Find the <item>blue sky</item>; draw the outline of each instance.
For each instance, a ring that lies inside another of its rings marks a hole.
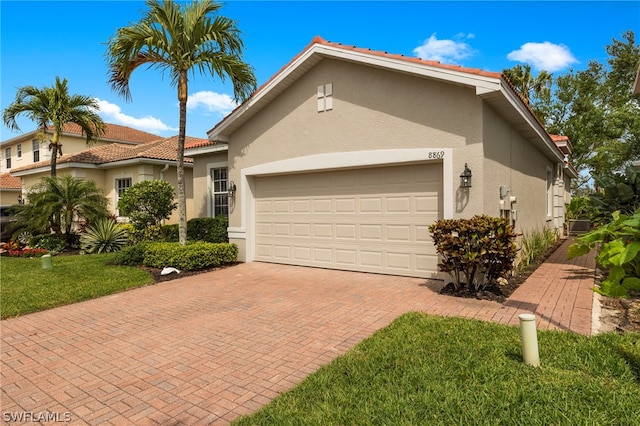
[[[631,30],[640,38],[640,2],[606,1],[533,2],[483,1],[409,1],[224,1],[221,14],[236,20],[245,44],[245,60],[254,68],[258,83],[262,84],[309,44],[313,37],[318,35],[329,41],[492,71],[500,71],[521,63],[531,64],[534,71],[545,69],[557,75],[566,73],[570,68],[585,69],[591,60],[606,61],[605,47],[615,38],[620,40],[624,31]],[[28,85],[40,87],[53,84],[56,76],[69,79],[70,93],[89,95],[100,100],[102,118],[107,122],[125,125],[165,136],[177,135],[178,111],[176,91],[159,71],[142,68],[135,71],[130,83],[132,102],[127,102],[109,88],[104,54],[107,41],[118,28],[139,20],[145,8],[142,1],[22,1],[0,0],[1,106],[3,110],[12,102],[17,88]],[[231,87],[210,76],[199,75],[190,81],[187,126],[187,135],[201,138],[234,107]],[[18,122],[23,132],[34,130],[35,125],[25,118]],[[20,135],[2,126],[1,139],[5,140]]]

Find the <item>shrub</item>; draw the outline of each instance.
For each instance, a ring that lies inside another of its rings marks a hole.
[[[34,236],[30,239],[28,245],[32,248],[40,248],[46,250],[53,255],[62,252],[65,247],[65,240],[59,236],[55,234],[45,234]]]
[[[139,243],[125,247],[117,253],[113,261],[113,264],[125,266],[139,266],[144,264],[144,259],[146,251],[146,248],[149,243],[141,242],[143,243]]]
[[[477,292],[483,289],[488,285],[496,282],[498,278],[506,278],[512,269],[516,253],[515,234],[507,219],[490,217],[483,215],[468,219],[441,219],[428,227],[432,236],[437,252],[442,256],[442,262],[438,265],[441,271],[452,275],[455,288],[459,289],[466,285]]]
[[[127,244],[129,239],[127,231],[120,225],[110,219],[101,219],[87,229],[82,235],[80,239],[81,250],[86,253],[103,253],[119,251]]]
[[[170,225],[165,225],[161,226],[160,233],[162,241],[169,242],[179,242],[179,224],[172,224]]]
[[[6,252],[9,257],[19,257],[24,258],[39,257],[43,255],[48,253],[48,251],[44,249],[40,248],[24,248],[22,249],[19,248],[15,249],[11,249]]]
[[[631,292],[640,292],[640,210],[631,216],[614,212],[612,221],[576,239],[574,244],[569,247],[568,254],[569,259],[581,256],[596,248],[600,245],[600,250],[596,259],[599,265],[609,270],[608,276],[601,284],[601,288],[594,288],[595,291],[604,295],[614,297],[628,297]]]
[[[201,270],[221,265],[236,262],[238,254],[238,247],[234,244],[224,243],[214,244],[216,243],[198,242],[190,243],[182,246],[177,243],[170,243],[151,243],[147,245],[144,257],[144,265],[157,268],[172,267],[185,271]]]
[[[174,189],[172,185],[167,182],[160,180],[146,180],[138,183],[132,186],[125,191],[118,202],[118,208],[121,214],[128,217],[133,225],[138,230],[142,230],[152,226],[159,227],[163,219],[168,219],[177,205],[174,201]]]
[[[224,216],[217,216],[212,218],[194,218],[188,221],[187,228],[187,239],[195,241],[202,241],[214,243],[223,243],[228,242],[228,235],[227,231],[228,223],[228,218]]]
[[[543,255],[551,247],[556,244],[559,238],[557,231],[545,227],[541,229],[535,229],[525,232],[523,236],[515,267],[517,272],[521,272],[527,267]]]

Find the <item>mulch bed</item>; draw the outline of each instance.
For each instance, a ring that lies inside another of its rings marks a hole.
[[[466,287],[456,290],[453,283],[449,283],[440,290],[440,294],[450,295],[456,297],[471,298],[494,301],[500,303],[504,303],[508,298],[542,263],[561,246],[564,240],[560,239],[556,244],[551,247],[541,256],[525,268],[520,274],[511,276],[508,280],[508,284],[500,285],[495,284],[487,287],[483,291],[476,292],[472,289]]]

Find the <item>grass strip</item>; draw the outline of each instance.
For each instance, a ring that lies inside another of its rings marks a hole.
[[[292,390],[283,394],[259,411],[236,421],[235,425],[550,425],[640,425],[640,335],[631,333],[623,335],[609,334],[587,337],[565,332],[539,331],[541,366],[537,368],[524,365],[521,359],[521,345],[518,327],[501,325],[460,318],[442,318],[419,313],[411,313],[403,316],[361,343],[346,354],[316,372]]]
[[[110,254],[91,255],[56,256],[52,258],[53,267],[49,269],[42,269],[40,258],[16,258],[4,257],[0,258],[0,315],[2,319],[13,317],[112,294],[121,291],[154,283],[150,274],[135,267],[112,266],[108,264],[114,255]]]

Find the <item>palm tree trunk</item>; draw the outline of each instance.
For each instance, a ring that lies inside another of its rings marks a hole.
[[[179,121],[178,150],[177,148],[177,175],[178,197],[179,228],[179,245],[186,245],[187,226],[186,215],[186,197],[184,171],[184,151],[186,131],[186,108],[188,88],[187,85],[187,71],[181,71],[178,86],[179,112],[180,116]]]
[[[51,177],[56,177],[57,173],[57,159],[59,148],[59,132],[56,130],[54,130],[53,137],[52,141],[49,147],[51,152],[51,171],[50,173]]]

